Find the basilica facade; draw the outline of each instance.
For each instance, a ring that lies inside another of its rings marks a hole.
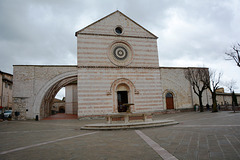
[[[74,34],[77,38],[77,66],[64,66],[56,65],[52,66],[46,65],[14,65],[13,93],[14,109],[21,113],[20,119],[31,119],[37,116],[41,119],[50,115],[51,113],[50,109],[54,98],[58,91],[63,87],[71,85],[76,85],[74,92],[76,98],[71,98],[78,102],[73,102],[66,106],[69,114],[74,110],[74,114],[77,114],[79,118],[86,117],[102,116],[115,113],[126,112],[125,104],[132,104],[131,109],[132,112],[160,112],[167,110],[193,108],[194,104],[198,103],[198,99],[194,93],[190,84],[184,77],[184,72],[189,68],[169,67],[159,67],[159,62],[157,42],[158,37],[119,11],[116,11],[78,31]],[[203,94],[203,101],[205,105],[210,99],[207,92]]]

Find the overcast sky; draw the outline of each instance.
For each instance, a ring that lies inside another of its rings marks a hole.
[[[13,69],[12,65],[47,64],[55,64],[59,65],[64,64],[77,64],[77,50],[75,32],[113,12],[119,10],[132,19],[157,36],[158,36],[158,45],[159,59],[160,66],[167,67],[208,67],[223,73],[222,81],[229,81],[232,79],[236,81],[238,86],[237,92],[240,92],[240,68],[232,61],[226,61],[226,56],[224,53],[230,50],[232,45],[240,41],[240,0],[139,0],[34,0],[0,0],[0,70],[11,73]]]

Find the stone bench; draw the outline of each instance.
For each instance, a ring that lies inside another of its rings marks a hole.
[[[110,114],[106,115],[106,120],[108,124],[117,123],[123,123],[140,122],[151,122],[152,120],[152,113],[118,113],[116,114]]]

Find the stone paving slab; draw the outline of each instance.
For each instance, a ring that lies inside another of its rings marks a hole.
[[[57,114],[49,116],[49,117],[42,119],[45,120],[51,120],[66,119],[78,119],[78,118],[77,114],[69,114],[61,113],[57,113]]]
[[[99,123],[104,123],[105,120],[73,120],[55,120],[33,121],[8,121],[0,122],[0,134],[1,138],[0,155],[0,160],[29,159],[77,159],[98,159],[102,160],[115,159],[139,159],[141,160],[164,159],[150,146],[133,130],[105,131],[92,131],[80,130],[80,128],[86,124]],[[234,113],[227,111],[222,111],[217,113],[205,112],[194,112],[159,115],[154,117],[155,120],[163,120],[172,119],[181,123],[173,126],[139,129],[139,130],[156,144],[178,159],[183,160],[187,159],[192,160],[216,160],[220,159],[229,160],[236,160],[240,159],[240,113]]]

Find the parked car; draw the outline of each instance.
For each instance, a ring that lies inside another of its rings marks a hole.
[[[11,118],[12,116],[12,110],[7,110],[5,111],[4,112],[4,117],[7,118]]]

